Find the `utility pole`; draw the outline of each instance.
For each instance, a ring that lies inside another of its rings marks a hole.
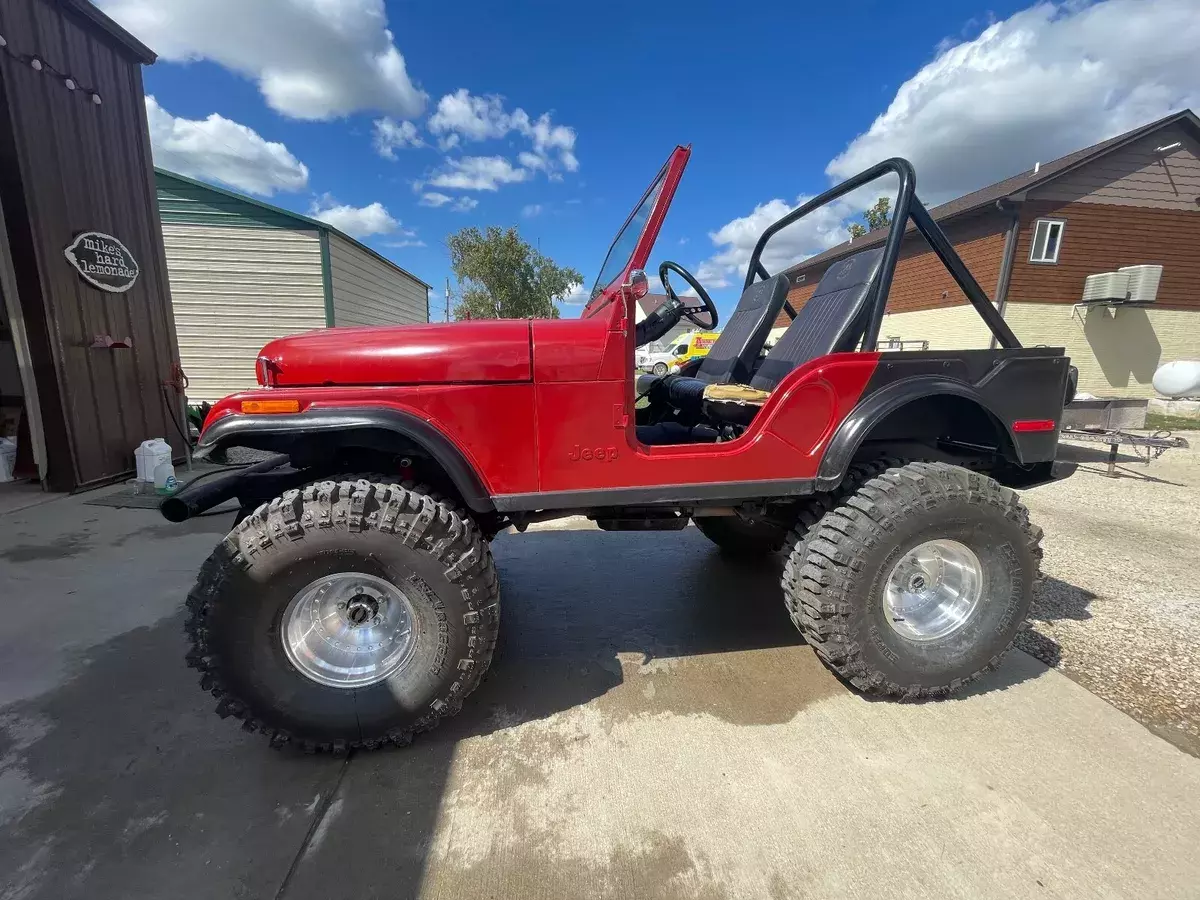
[[[447,276],[445,287],[445,316],[444,321],[448,323],[450,320],[450,284],[449,279]]]

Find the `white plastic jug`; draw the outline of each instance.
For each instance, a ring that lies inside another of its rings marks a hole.
[[[161,438],[152,438],[144,442],[135,449],[135,458],[137,469],[137,481],[146,483],[154,482],[156,469],[164,461],[171,462],[172,452],[169,444]]]
[[[7,438],[0,437],[0,482],[7,482],[13,480],[13,472],[15,465],[17,446],[15,442]]]
[[[173,465],[169,457],[165,460],[160,462],[154,471],[154,482],[156,494],[173,494],[178,486]]]

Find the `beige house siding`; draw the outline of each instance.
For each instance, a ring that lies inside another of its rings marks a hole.
[[[1196,197],[1200,195],[1200,146],[1178,126],[1154,133],[1119,150],[1106,155],[1029,193],[1029,199],[1148,207],[1196,211]],[[1179,144],[1172,150],[1159,152],[1158,148]]]
[[[1063,346],[1080,373],[1079,390],[1100,396],[1150,398],[1157,396],[1152,386],[1153,374],[1161,364],[1178,359],[1200,359],[1200,310],[1150,308],[1125,308],[1114,310],[1103,307],[1073,310],[1069,305],[1009,302],[1005,310],[1005,319],[1024,346]],[[928,341],[930,350],[981,349],[990,346],[991,333],[969,303],[949,307],[885,315],[880,334],[881,346],[891,337],[906,341]]]
[[[1157,396],[1151,384],[1153,374],[1160,365],[1177,359],[1200,359],[1200,310],[1149,308],[1118,308],[1096,307],[1074,311],[1068,306],[1034,303],[1009,303],[1006,309],[1006,319],[1022,343],[1028,346],[1038,345],[1063,346],[1080,373],[1079,390],[1100,396],[1152,398]]]
[[[928,341],[928,350],[980,349],[989,347],[991,332],[970,303],[961,303],[956,305],[909,312],[886,312],[882,322],[879,336],[880,350],[891,338],[906,342]],[[771,332],[767,342],[773,344],[786,330],[786,326],[776,326]],[[910,345],[902,349],[919,350],[919,346]]]
[[[214,401],[234,392],[256,386],[254,363],[263,345],[279,337],[326,326],[319,232],[276,228],[163,224],[163,232],[169,282],[182,366],[189,379],[188,397],[191,402]]]
[[[394,268],[337,234],[328,234],[333,301],[333,326],[344,326],[424,323],[428,321],[427,290],[424,284]]]
[[[908,312],[885,313],[880,329],[879,340],[881,347],[893,338],[908,342],[928,341],[928,350],[980,349],[988,347],[992,336],[986,325],[973,306],[968,303],[961,303],[956,305]]]

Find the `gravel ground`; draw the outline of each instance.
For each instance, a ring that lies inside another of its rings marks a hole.
[[[1122,710],[1185,751],[1200,757],[1200,432],[1184,433],[1192,449],[1170,451],[1147,466],[1130,454],[1119,458],[1118,479],[1105,476],[1107,447],[1064,443],[1061,456],[1081,462],[1079,471],[1068,480],[1025,492],[1024,499],[1035,522],[1045,529],[1044,579],[1036,592],[1031,629],[1020,637],[1018,645]]]

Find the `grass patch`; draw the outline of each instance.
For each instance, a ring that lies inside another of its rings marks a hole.
[[[1200,429],[1200,419],[1153,412],[1148,412],[1145,421],[1145,428],[1152,431],[1165,430],[1175,431],[1184,430],[1194,431]]]

